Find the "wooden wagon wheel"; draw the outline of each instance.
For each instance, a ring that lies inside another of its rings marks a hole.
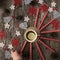
[[[21,47],[20,51],[23,55],[23,52],[25,48],[29,41],[30,47],[29,45],[30,49],[30,60],[33,60],[33,43],[34,43],[42,59],[42,60],[46,60],[45,56],[44,55],[40,46],[38,45],[41,44],[47,48],[53,53],[56,53],[55,49],[54,49],[43,41],[46,41],[44,40],[49,41],[60,42],[60,40],[52,38],[43,37],[42,34],[47,34],[55,32],[53,33],[58,32],[60,32],[60,30],[50,30],[44,31],[45,28],[52,23],[55,19],[56,18],[53,18],[50,20],[44,25],[43,24],[49,13],[50,12],[46,11],[42,19],[41,20],[40,24],[39,24],[37,28],[38,20],[39,12],[41,11],[40,8],[41,7],[38,7],[36,13],[35,21],[34,22],[34,26],[31,26],[27,28],[23,35],[25,41],[24,42],[22,47]]]

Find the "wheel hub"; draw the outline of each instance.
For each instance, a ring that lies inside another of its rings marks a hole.
[[[29,42],[35,42],[37,38],[39,30],[38,32],[37,28],[33,27],[28,28],[25,32],[24,35],[25,40],[27,40]]]

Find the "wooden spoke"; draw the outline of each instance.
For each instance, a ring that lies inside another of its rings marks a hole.
[[[41,49],[38,45],[37,41],[35,44],[38,51],[42,59],[42,60],[46,60],[44,55],[43,54],[43,53]]]
[[[20,52],[22,53],[24,49],[27,44],[27,41],[25,41],[22,47]]]
[[[48,11],[47,11],[41,21],[38,27],[38,30],[41,30],[39,29],[43,26],[42,25],[48,14]]]
[[[39,38],[41,39],[50,41],[59,42],[60,42],[60,40],[52,38],[40,37]]]
[[[60,32],[60,30],[50,30],[48,31],[44,31],[40,32],[44,34],[45,33],[47,33],[58,32]]]
[[[36,19],[34,23],[34,26],[35,28],[38,21],[38,16],[40,9],[39,7],[37,10],[36,17]]]
[[[32,50],[32,43],[30,43],[30,60],[34,60],[31,58],[33,57],[32,54],[33,53]]]
[[[40,40],[39,41],[40,43],[47,48],[52,52],[55,53],[56,51],[52,48],[50,48],[52,47]]]
[[[51,25],[51,21],[52,22],[56,19],[51,19],[50,21],[46,23],[43,27],[41,27],[40,31],[47,27],[50,23]]]

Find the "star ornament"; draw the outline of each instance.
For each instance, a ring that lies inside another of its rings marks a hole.
[[[13,49],[13,47],[11,43],[9,46],[8,44],[8,47],[9,49]]]
[[[26,17],[24,17],[24,21],[27,22],[30,20],[28,16]]]
[[[52,2],[51,5],[52,7],[56,7],[56,3],[54,2]]]
[[[39,0],[39,2],[37,3],[43,4],[44,1],[43,0]]]
[[[16,35],[18,36],[22,35],[20,33],[20,31],[16,31]]]
[[[5,23],[5,28],[8,29],[9,29],[10,25],[7,23]]]
[[[51,7],[50,6],[48,10],[50,13],[53,12],[53,8]]]
[[[2,48],[6,45],[2,42],[0,44],[1,49]]]
[[[12,10],[16,9],[15,8],[15,5],[11,5],[10,8]]]

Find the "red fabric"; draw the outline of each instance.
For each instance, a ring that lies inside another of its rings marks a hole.
[[[6,32],[2,30],[0,30],[0,39],[2,39],[6,37]]]
[[[19,40],[17,38],[13,38],[15,39],[12,39],[12,46],[14,47],[18,47],[20,44]]]
[[[56,20],[55,19],[52,23],[52,28],[56,29],[60,28],[60,22]]]
[[[22,5],[22,0],[14,0],[14,4],[17,6],[18,5]]]
[[[33,6],[32,6],[28,8],[28,12],[31,17],[33,14],[36,15],[37,10],[38,9]]]
[[[48,11],[48,7],[47,4],[42,4],[40,7],[40,9],[43,11],[41,12]]]

